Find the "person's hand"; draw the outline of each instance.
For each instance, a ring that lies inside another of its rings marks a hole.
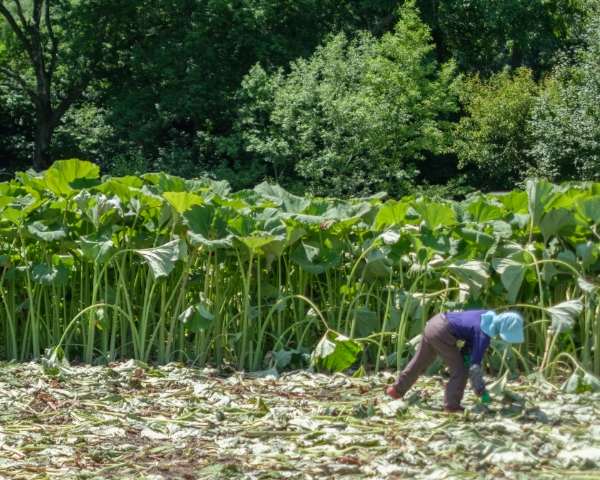
[[[386,395],[390,397],[395,400],[403,398],[402,396],[397,393],[393,386],[389,386],[385,391]]]
[[[483,404],[490,404],[492,401],[490,396],[489,393],[486,392],[481,395],[480,399]]]

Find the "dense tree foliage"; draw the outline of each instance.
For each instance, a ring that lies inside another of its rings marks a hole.
[[[269,77],[259,65],[243,81],[244,93],[250,100],[243,110],[239,129],[245,132],[246,148],[272,164],[275,178],[286,183],[286,176],[298,177],[309,190],[318,195],[365,195],[383,189],[397,195],[407,194],[418,167],[413,162],[421,157],[423,151],[442,153],[450,148],[448,113],[458,110],[453,93],[454,66],[450,62],[440,67],[430,53],[433,48],[428,30],[411,6],[401,8],[395,32],[386,34],[378,41],[368,34],[351,43],[341,33],[316,51],[309,61],[303,60],[294,63],[289,75],[284,75],[281,70]]]
[[[557,69],[554,76],[550,78],[538,100],[531,119],[532,143],[531,153],[536,159],[540,175],[556,181],[575,180],[592,180],[597,181],[600,176],[600,19],[596,19],[589,27],[586,36],[587,45],[575,52],[574,61],[570,62],[568,58]]]
[[[588,26],[583,36],[584,43],[570,55],[562,54],[552,74],[539,84],[535,82],[531,71],[519,69],[511,73],[506,71],[485,80],[477,77],[463,81],[462,100],[466,114],[457,125],[454,148],[462,164],[472,163],[478,165],[477,183],[487,188],[509,188],[524,181],[528,177],[537,176],[555,181],[588,180],[596,181],[600,176],[600,24],[596,18]]]
[[[530,70],[518,69],[512,74],[506,70],[485,80],[478,76],[464,81],[461,96],[466,114],[460,121],[456,129],[455,149],[461,165],[476,164],[480,173],[478,183],[488,188],[511,188],[523,181],[532,171],[532,162],[528,149],[530,145],[529,121],[538,90]]]
[[[35,166],[40,169],[55,159],[77,157],[95,161],[103,172],[122,175],[161,170],[188,177],[204,174],[227,180],[238,190],[266,179],[281,181],[293,190],[341,195],[366,194],[384,188],[395,194],[432,185],[443,195],[458,195],[472,189],[505,189],[524,181],[528,175],[542,175],[553,180],[597,178],[598,106],[598,36],[593,33],[599,15],[593,0],[526,0],[522,1],[400,0],[182,0],[174,3],[161,0],[1,0],[0,5],[0,166],[9,173]]]

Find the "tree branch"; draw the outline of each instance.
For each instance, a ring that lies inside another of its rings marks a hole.
[[[29,33],[31,33],[29,25],[28,25],[23,13],[21,5],[19,0],[13,0],[13,3],[15,3],[19,17],[21,21],[22,27]]]
[[[39,99],[35,90],[27,84],[27,83],[21,76],[14,72],[4,67],[0,67],[0,72],[17,83],[22,91],[26,92],[32,100],[34,104],[39,105]]]
[[[398,4],[393,10],[380,20],[378,24],[373,27],[370,31],[371,35],[376,36],[390,23],[393,21],[397,14],[397,10],[399,6]]]
[[[33,55],[33,52],[31,44],[21,29],[16,22],[14,18],[10,12],[6,8],[1,2],[0,5],[0,13],[4,16],[19,40],[23,45],[30,57]]]
[[[52,45],[50,62],[49,65],[49,76],[52,77],[55,69],[57,54],[58,47],[58,43],[56,38],[54,34],[50,18],[50,0],[46,0],[45,16],[45,20],[48,30]]]
[[[52,127],[55,128],[58,124],[62,117],[71,106],[82,94],[89,83],[89,80],[86,80],[72,90],[61,102],[57,108],[53,111],[52,118]]]

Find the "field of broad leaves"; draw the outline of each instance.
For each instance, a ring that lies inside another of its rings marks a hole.
[[[47,374],[42,366],[36,363],[3,365],[0,381],[0,478],[23,479],[66,478],[228,479],[233,478],[260,479],[414,478],[423,479],[462,478],[496,478],[525,479],[546,478],[595,479],[600,473],[600,394],[588,391],[569,395],[537,374],[526,377],[504,377],[489,387],[497,402],[487,409],[467,393],[465,415],[441,414],[443,376],[422,377],[405,401],[391,401],[383,396],[381,388],[393,378],[387,371],[372,375],[316,374],[301,370],[278,374],[276,370],[253,377],[228,369],[191,369],[177,363],[151,367],[137,360],[101,367],[61,366],[58,374]]]
[[[428,318],[439,312],[479,308],[502,310],[520,308],[525,320],[525,343],[515,347],[494,340],[486,363],[496,371],[528,374],[539,370],[547,379],[566,368],[573,372],[569,390],[599,389],[600,353],[599,251],[600,183],[553,185],[543,180],[529,181],[526,190],[491,195],[476,193],[461,202],[438,201],[423,197],[384,201],[385,191],[367,198],[343,199],[293,195],[276,185],[264,184],[234,193],[226,182],[205,178],[188,180],[158,172],[125,178],[101,177],[98,166],[79,160],[62,160],[44,172],[17,173],[15,179],[0,184],[0,358],[21,361],[43,358],[53,363],[77,359],[94,366],[131,358],[146,362],[190,361],[195,365],[234,363],[237,369],[254,372],[310,364],[324,371],[343,371],[356,363],[400,370],[409,359]]]

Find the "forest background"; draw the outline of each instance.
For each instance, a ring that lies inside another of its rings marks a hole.
[[[293,193],[344,197],[363,196],[384,190],[394,197],[416,192],[457,199],[474,190],[492,191],[516,188],[535,175],[554,182],[600,180],[600,8],[595,0],[259,0],[0,0],[0,170],[0,180],[8,180],[16,170],[44,170],[56,159],[79,158],[97,163],[105,175],[122,175],[161,171],[185,177],[209,176],[230,181],[234,189],[249,188],[265,180],[274,180]]]

